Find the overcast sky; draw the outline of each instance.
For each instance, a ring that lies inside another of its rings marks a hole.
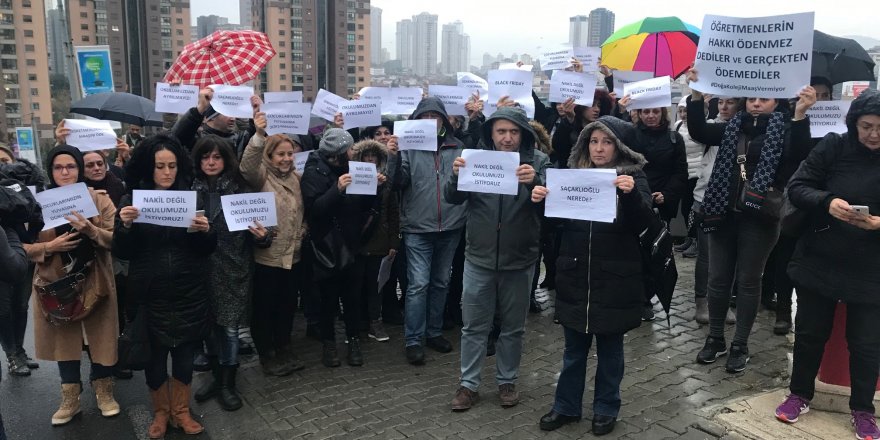
[[[371,4],[382,9],[382,44],[395,58],[395,40],[396,22],[423,12],[438,14],[438,45],[440,41],[439,30],[444,24],[459,20],[463,22],[465,32],[471,36],[471,64],[480,65],[485,51],[494,55],[500,52],[506,55],[527,53],[536,56],[543,50],[554,49],[568,41],[568,17],[576,15],[588,15],[591,9],[604,7],[615,13],[616,28],[648,16],[659,17],[673,15],[701,28],[704,14],[739,16],[761,16],[816,11],[815,28],[833,35],[859,35],[880,39],[877,17],[877,6],[871,7],[872,2],[864,0],[802,0],[794,1],[772,0],[694,1],[633,0],[604,3],[567,0],[541,0],[532,2],[520,0],[448,0],[436,1],[406,0],[372,0]],[[190,0],[193,25],[197,16],[212,14],[229,17],[231,22],[238,22],[238,1]]]

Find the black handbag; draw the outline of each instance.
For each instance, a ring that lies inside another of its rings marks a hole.
[[[744,137],[740,137],[737,148],[737,163],[740,170],[740,190],[736,202],[735,210],[745,213],[750,213],[755,215],[761,219],[770,222],[778,222],[780,218],[783,202],[783,192],[770,186],[763,195],[752,188],[751,184],[747,179],[745,166],[746,160],[748,140]]]
[[[149,340],[149,331],[147,323],[147,317],[148,311],[145,306],[139,306],[134,319],[126,325],[122,335],[118,339],[118,357],[117,366],[122,369],[141,370],[145,369],[151,357],[151,350]]]
[[[338,226],[334,219],[331,229],[319,239],[312,237],[311,242],[315,260],[317,264],[315,272],[316,278],[321,279],[327,278],[335,271],[344,270],[355,262],[355,256],[350,250],[346,244],[341,230]]]

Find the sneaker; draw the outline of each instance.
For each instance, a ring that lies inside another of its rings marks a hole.
[[[413,345],[405,347],[406,357],[408,362],[413,365],[423,365],[425,360],[424,349],[419,345]]]
[[[718,358],[727,354],[727,347],[724,338],[717,338],[710,336],[707,338],[703,348],[698,354],[697,359],[697,363],[706,364],[714,363]]]
[[[20,354],[7,357],[8,371],[10,375],[15,376],[23,377],[31,375],[31,371],[27,364],[26,358]]]
[[[373,339],[379,342],[384,342],[390,340],[389,336],[384,329],[383,322],[376,320],[378,321],[372,321],[369,326],[368,337]]]
[[[729,373],[736,373],[744,371],[748,362],[750,359],[747,346],[731,344],[729,355],[726,364],[726,371]]]
[[[460,386],[456,392],[451,404],[451,409],[457,412],[469,410],[477,401],[479,397],[478,393],[463,386]]]
[[[652,305],[644,305],[641,319],[645,322],[650,322],[655,320],[655,316]]]
[[[789,424],[797,422],[800,415],[809,412],[809,401],[792,393],[788,395],[784,402],[777,407],[775,411],[775,415],[778,420]]]
[[[434,337],[426,338],[426,346],[431,348],[441,353],[450,353],[453,349],[452,344],[442,336],[438,336]]]
[[[696,241],[694,241],[691,246],[682,251],[682,257],[687,258],[697,258],[699,250],[698,246]]]
[[[681,244],[673,246],[674,251],[678,252],[682,252],[689,248],[695,241],[692,237],[687,237]]]
[[[499,394],[500,404],[503,408],[507,408],[515,406],[519,403],[519,393],[516,391],[515,384],[511,383],[507,383],[499,385]]]
[[[852,411],[852,423],[856,434],[856,438],[860,440],[875,440],[880,439],[880,430],[878,427],[873,413],[865,411]]]

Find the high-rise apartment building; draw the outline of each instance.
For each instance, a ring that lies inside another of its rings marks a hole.
[[[586,47],[588,43],[588,17],[584,15],[579,15],[577,16],[570,17],[569,32],[569,44],[574,47]]]
[[[589,37],[586,45],[592,47],[599,47],[614,31],[615,16],[613,12],[604,8],[599,8],[591,11],[589,15]]]
[[[447,74],[454,74],[457,72],[465,72],[469,71],[470,61],[470,38],[463,30],[463,25],[461,21],[457,21],[449,24],[444,24],[442,28],[441,47],[441,72]]]
[[[414,38],[414,25],[412,19],[405,19],[398,22],[396,28],[396,57],[401,63],[402,69],[407,70],[412,69],[414,64],[413,42]]]
[[[68,41],[64,14],[62,9],[51,9],[47,11],[46,26],[50,74],[56,74],[67,75],[69,71],[70,65],[65,48]]]
[[[438,49],[438,15],[424,12],[413,17],[414,34],[413,35],[413,73],[420,76],[425,76],[437,73]]]
[[[382,24],[382,9],[371,5],[370,10],[370,42],[371,64],[374,66],[378,66],[382,64],[381,54],[382,46]]]
[[[252,19],[252,10],[253,0],[239,0],[239,23],[244,26],[250,26]]]
[[[321,87],[346,98],[370,83],[370,1],[318,0],[290,0],[285,2],[264,0],[254,0],[252,6],[252,29],[266,33],[277,53],[261,74],[257,82],[260,91],[283,91],[302,90],[306,101],[312,101]]]
[[[220,17],[214,14],[206,16],[201,16],[197,17],[198,39],[203,38],[211,34],[217,30],[223,29],[224,27],[229,25],[229,21],[227,17]]]
[[[48,46],[46,38],[46,26],[44,2],[31,0],[0,0],[0,84],[0,106],[4,111],[0,118],[0,142],[14,142],[15,137],[14,133],[15,127],[24,126],[34,127],[36,131],[35,136],[39,139],[50,139],[54,137],[52,115],[49,75]]]

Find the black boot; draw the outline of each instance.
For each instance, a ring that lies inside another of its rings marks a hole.
[[[360,346],[359,337],[352,337],[348,339],[348,352],[347,363],[351,366],[362,366],[364,362],[363,357]]]
[[[781,301],[777,308],[773,332],[777,335],[786,335],[790,332],[792,325],[791,312],[792,314],[791,305],[786,306]]]
[[[217,394],[221,386],[222,380],[220,367],[217,356],[208,356],[208,363],[210,367],[211,375],[207,377],[207,380],[201,384],[194,394],[194,399],[198,402],[202,402],[212,398]]]
[[[341,363],[338,356],[337,349],[335,341],[323,341],[323,348],[322,363],[327,367],[339,367]]]
[[[217,397],[217,401],[223,410],[230,411],[234,411],[239,409],[244,405],[236,388],[236,378],[238,365],[220,366],[221,376],[219,391]]]

